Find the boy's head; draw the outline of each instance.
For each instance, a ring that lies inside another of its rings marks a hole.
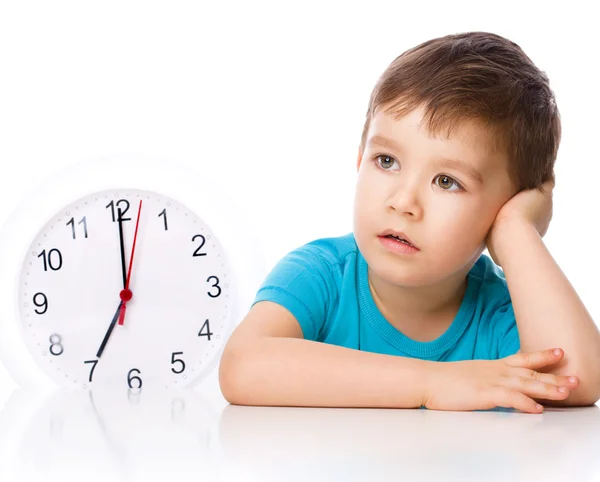
[[[359,172],[355,202],[355,235],[361,251],[372,269],[389,279],[395,279],[402,284],[421,284],[468,269],[485,248],[485,237],[500,207],[518,191],[539,187],[554,176],[553,171],[561,134],[560,117],[547,77],[515,43],[492,33],[470,32],[431,40],[407,51],[394,60],[381,76],[371,95],[360,145],[358,162]],[[404,232],[420,250],[416,255],[405,257],[407,263],[421,265],[418,271],[403,274],[388,260],[399,260],[382,247],[378,235],[387,229]],[[436,270],[428,273],[421,260]],[[461,170],[457,163],[466,164],[466,170]]]

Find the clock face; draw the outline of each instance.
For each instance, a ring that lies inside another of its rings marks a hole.
[[[39,232],[28,249],[20,272],[18,296],[21,331],[28,349],[40,367],[61,386],[95,388],[106,386],[136,389],[185,387],[213,369],[231,328],[234,278],[221,245],[213,232],[197,215],[175,200],[154,192],[131,189],[98,192],[78,200],[55,214]]]

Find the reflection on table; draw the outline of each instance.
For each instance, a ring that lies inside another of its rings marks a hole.
[[[0,481],[151,481],[155,480],[198,481],[240,481],[361,480],[376,481],[399,480],[490,481],[600,481],[600,410],[599,406],[564,409],[547,409],[543,415],[526,414],[504,409],[474,412],[448,412],[424,410],[360,409],[338,409],[232,406],[191,391],[155,393],[131,390],[119,392],[61,391],[44,395],[16,390],[0,415]]]

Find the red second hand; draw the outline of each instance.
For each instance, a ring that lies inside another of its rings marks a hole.
[[[121,310],[119,316],[119,325],[123,325],[126,311],[127,302],[131,300],[132,296],[132,292],[129,288],[129,284],[130,280],[132,267],[136,244],[139,224],[140,217],[142,205],[142,200],[140,199],[137,218],[133,244],[132,247],[132,251],[128,271],[126,283],[125,288],[120,293],[120,297],[122,301],[122,305]]]

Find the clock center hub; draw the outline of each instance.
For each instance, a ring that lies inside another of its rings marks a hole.
[[[127,302],[131,300],[132,296],[132,291],[129,289],[123,289],[120,293],[120,299],[125,302]]]

